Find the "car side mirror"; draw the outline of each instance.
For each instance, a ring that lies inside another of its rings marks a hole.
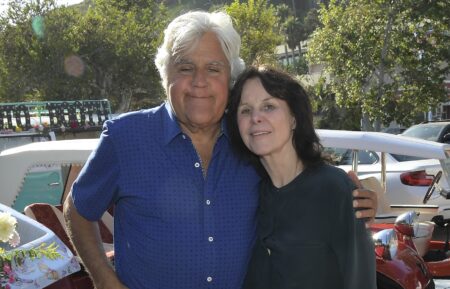
[[[445,143],[450,144],[450,133],[448,133],[444,135],[442,139],[442,142]]]
[[[384,229],[374,234],[372,238],[375,246],[375,254],[380,257],[386,260],[392,260],[392,257],[396,255],[398,244],[397,236],[393,229]]]
[[[411,211],[402,214],[399,216],[397,218],[394,226],[396,230],[402,234],[407,236],[414,237],[414,224],[418,219],[418,212]]]

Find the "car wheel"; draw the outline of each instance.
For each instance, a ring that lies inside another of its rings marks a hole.
[[[430,282],[426,288],[424,289],[435,289],[435,285],[434,280],[430,280]]]
[[[442,171],[439,171],[433,179],[433,180],[428,189],[425,195],[423,200],[423,204],[426,204],[430,198],[436,188],[436,186],[440,179],[442,175]]]
[[[390,278],[384,275],[377,272],[377,289],[407,289],[405,288]],[[428,289],[432,289],[430,288],[425,288]]]

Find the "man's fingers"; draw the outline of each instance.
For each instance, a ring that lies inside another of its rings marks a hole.
[[[374,210],[372,209],[364,209],[366,210],[362,210],[355,212],[356,217],[360,219],[361,218],[368,218],[372,219],[372,218],[374,214]]]
[[[372,199],[376,197],[376,193],[372,191],[367,189],[359,188],[360,189],[355,189],[352,194],[353,194],[353,197],[358,198],[367,198]]]
[[[362,219],[361,218],[365,219],[365,224],[367,228],[374,222],[374,220],[373,216],[375,215],[375,211],[372,209],[364,209],[366,210],[362,210],[355,212],[355,214],[358,219]]]
[[[353,202],[353,206],[356,208],[373,208],[374,204],[372,199],[354,199]]]
[[[358,177],[354,171],[350,171],[349,170],[348,175],[356,186],[358,187],[356,188],[362,188],[362,185]]]

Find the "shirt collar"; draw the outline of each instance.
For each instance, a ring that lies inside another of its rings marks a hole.
[[[165,107],[166,112],[168,112],[163,115],[164,143],[164,144],[168,144],[177,136],[183,133],[180,126],[177,120],[174,112],[169,102],[167,100],[164,105]],[[229,140],[229,137],[225,120],[225,118],[221,118],[221,134],[219,135],[225,135]]]
[[[163,113],[163,130],[164,130],[163,134],[164,144],[168,144],[178,135],[182,133],[180,125],[178,123],[174,113],[170,104],[167,100],[164,105],[167,113]]]

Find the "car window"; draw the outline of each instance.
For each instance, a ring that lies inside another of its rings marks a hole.
[[[399,162],[412,161],[418,160],[422,160],[426,158],[424,158],[417,157],[404,155],[395,154],[391,154],[392,157]]]
[[[441,124],[428,124],[426,125],[419,125],[411,127],[402,133],[402,135],[412,137],[414,137],[426,140],[434,141],[438,141],[439,136],[441,132],[445,127],[447,125]]]
[[[372,164],[377,163],[379,159],[376,153],[372,151],[365,150],[361,150],[359,151],[358,152],[358,164]],[[352,150],[347,150],[344,154],[339,164],[340,165],[351,165],[353,160],[353,155]]]
[[[325,152],[332,157],[331,158],[336,165],[351,165],[353,158],[352,150],[348,149],[330,148],[325,148]],[[360,150],[358,153],[358,164],[373,164],[378,162],[379,158],[376,152],[372,151],[364,150]]]
[[[49,135],[47,135],[39,133],[30,133],[26,132],[22,133],[4,133],[0,132],[0,152],[7,149],[12,148],[30,143],[35,142],[37,142],[48,141],[52,139]]]

